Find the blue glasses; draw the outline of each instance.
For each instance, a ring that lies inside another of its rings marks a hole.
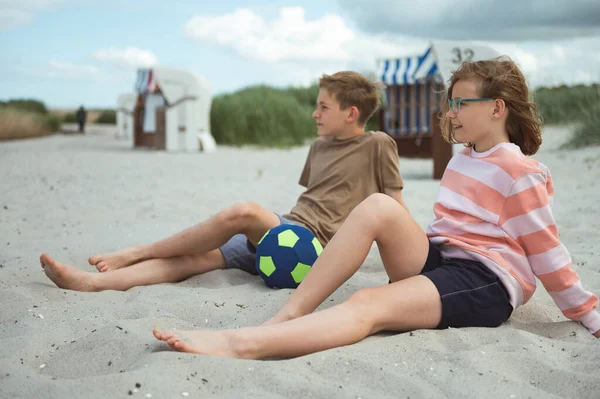
[[[461,103],[474,102],[493,100],[495,100],[492,98],[452,98],[448,100],[449,107],[454,113],[458,113],[460,111]]]

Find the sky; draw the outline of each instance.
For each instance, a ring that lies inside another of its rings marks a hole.
[[[375,73],[377,59],[423,54],[432,39],[481,42],[514,59],[522,69],[532,87],[565,84],[587,84],[600,81],[600,1],[594,0],[326,0],[119,0],[0,0],[0,101],[15,98],[33,98],[44,101],[49,108],[70,108],[83,104],[89,107],[115,107],[118,95],[134,91],[137,67],[168,66],[192,71],[209,80],[214,95],[229,93],[251,85],[264,84],[279,87],[309,85],[323,74],[344,70]]]

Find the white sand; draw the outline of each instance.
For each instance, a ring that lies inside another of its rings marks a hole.
[[[132,397],[196,397],[397,398],[401,397],[598,398],[600,390],[600,343],[580,325],[566,320],[541,286],[530,303],[516,311],[510,322],[497,329],[474,328],[377,335],[358,344],[285,361],[246,361],[182,354],[171,351],[150,334],[153,327],[185,329],[254,326],[266,320],[286,301],[291,291],[267,289],[262,280],[239,271],[217,271],[179,283],[134,288],[126,292],[81,293],[59,289],[41,272],[38,259],[42,251],[84,270],[96,270],[87,265],[87,256],[165,237],[213,214],[225,205],[251,199],[277,212],[289,211],[302,188],[296,184],[308,147],[286,151],[222,148],[213,154],[173,154],[131,150],[126,144],[115,140],[111,129],[92,127],[88,136],[58,136],[0,144],[0,398],[130,397],[127,392],[142,384]],[[568,136],[567,128],[547,128],[545,145],[536,157],[552,169],[556,188],[555,213],[563,240],[573,256],[574,265],[586,288],[600,295],[600,206],[600,148],[559,152],[556,146]],[[423,229],[432,217],[432,206],[440,183],[430,179],[431,160],[401,160],[401,170],[406,182],[405,200]],[[340,302],[362,287],[384,284],[387,280],[375,247],[361,270],[326,302],[325,307]]]

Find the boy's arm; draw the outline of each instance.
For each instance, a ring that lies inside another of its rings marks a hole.
[[[379,164],[378,177],[380,190],[387,195],[393,198],[406,209],[408,209],[402,198],[401,191],[403,187],[402,177],[400,176],[398,152],[396,142],[387,134],[380,132],[374,136],[378,145],[378,157]]]
[[[385,193],[394,199],[408,211],[408,209],[402,198],[402,190],[400,189],[395,189],[385,188],[384,191]]]
[[[565,247],[560,241],[556,224],[550,206],[553,192],[552,181],[541,173],[529,173],[515,182],[511,191],[504,204],[500,215],[499,224],[508,235],[522,247],[533,272],[542,283],[558,307],[567,318],[578,321],[585,325],[594,336],[600,337],[600,314],[593,310],[598,306],[598,297],[583,288],[578,275],[572,268],[572,261],[569,253]]]
[[[316,142],[312,142],[314,143],[310,146],[309,151],[305,160],[305,163],[299,179],[299,184],[302,186],[307,188],[309,183],[310,173],[313,151]]]

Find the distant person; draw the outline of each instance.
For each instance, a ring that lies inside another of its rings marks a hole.
[[[87,116],[87,113],[82,104],[77,111],[76,114],[76,119],[79,126],[79,132],[82,133],[84,132],[84,128]]]

